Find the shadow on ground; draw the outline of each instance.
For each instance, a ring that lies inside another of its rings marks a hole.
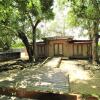
[[[77,96],[75,95],[59,94],[47,93],[40,93],[36,94],[32,97],[34,98],[28,99],[30,98],[22,98],[12,97],[2,96],[0,99],[5,100],[77,100]],[[26,94],[26,96],[27,96],[27,95]]]

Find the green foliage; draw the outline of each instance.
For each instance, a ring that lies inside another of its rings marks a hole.
[[[66,6],[67,0],[56,0],[57,4],[57,7],[58,5],[60,9],[62,9]]]
[[[96,13],[99,12],[100,12],[100,6],[99,8],[100,2],[97,2],[98,1],[96,0],[96,2],[92,2],[94,1],[92,0],[68,0],[68,3],[70,3],[70,8],[71,8],[69,12],[68,19],[67,17],[68,23],[68,25],[71,27],[79,26],[85,28],[85,29],[89,29],[90,30],[93,26],[93,22],[94,20],[98,20],[100,16],[100,13]],[[95,3],[99,3],[97,5],[99,6],[94,6],[97,4]],[[97,9],[98,7],[98,11]]]
[[[67,23],[68,23],[68,27],[75,27],[76,25],[76,28],[79,24],[79,22],[76,15],[72,12],[74,11],[70,11],[69,13],[68,11]]]
[[[12,31],[7,29],[6,27],[0,27],[0,31],[1,29],[0,34],[0,48],[5,49],[3,50],[7,50],[11,48],[11,45],[14,40],[14,38],[13,40],[14,34],[11,34]]]
[[[86,15],[89,16],[94,16],[95,15],[95,11],[93,7],[93,5],[89,5],[91,6],[87,8],[86,11]]]
[[[53,8],[51,8],[53,5],[53,0],[40,0],[42,12],[44,13],[48,11],[50,11],[48,10]]]
[[[18,6],[17,7],[20,12],[22,15],[21,15],[22,17],[24,13],[24,16],[30,13],[32,17],[33,15],[34,19],[39,19],[37,18],[44,19],[42,18],[50,19],[52,15],[53,16],[54,16],[52,11],[53,9],[52,8],[53,4],[53,0],[16,0],[16,2]]]
[[[21,42],[16,43],[18,42],[14,43],[13,43],[11,47],[14,48],[23,48],[24,46],[25,45]]]
[[[93,0],[69,0],[71,2],[71,7],[73,9],[75,15],[77,15],[77,17],[79,17],[79,18],[87,18],[87,19],[91,19],[92,20],[92,19],[96,19],[97,18],[97,16],[99,17],[99,15],[97,15],[97,8],[98,8],[98,10],[100,10],[99,5],[100,5],[100,2],[97,2],[97,0],[94,3]],[[96,8],[96,7],[98,7]],[[97,5],[97,6],[96,6]],[[100,13],[99,14],[100,14]],[[97,16],[96,16],[97,15]]]
[[[3,47],[5,43],[8,43],[10,47],[11,46],[14,39],[18,36],[17,31],[20,30],[21,30],[26,33],[26,36],[30,38],[30,35],[32,38],[32,34],[31,23],[30,23],[28,15],[30,15],[32,17],[32,21],[35,26],[36,21],[40,19],[40,20],[43,19],[53,19],[54,15],[52,11],[53,10],[52,5],[53,7],[53,0],[3,0],[1,1],[0,2],[0,32],[1,30],[0,34],[0,38],[2,38],[2,43],[1,41],[0,45]]]

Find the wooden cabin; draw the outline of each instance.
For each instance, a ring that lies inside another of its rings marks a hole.
[[[73,37],[67,37],[69,36],[61,37],[55,36],[57,37],[51,37],[43,38],[43,42],[37,42],[37,57],[40,58],[46,57],[61,56],[71,58],[90,58],[92,55],[92,41],[90,40],[73,40]]]

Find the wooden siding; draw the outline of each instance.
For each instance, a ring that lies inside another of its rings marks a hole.
[[[92,52],[91,48],[92,49],[90,44],[77,44],[79,43],[75,44],[73,42],[73,56],[70,57],[79,58],[84,58],[92,56],[91,55],[91,50]]]
[[[44,45],[41,45],[37,46],[37,54],[38,58],[41,58],[46,57],[46,46]]]
[[[73,57],[73,58],[77,57],[75,58],[82,58],[91,57],[92,53],[92,49],[91,45],[92,46],[91,44],[92,42],[88,40],[72,40],[70,41],[66,39],[57,39],[53,40],[49,40],[44,42],[45,43],[41,43],[39,44],[38,42],[37,49],[37,56],[40,57],[44,57],[51,56],[49,57],[58,56]]]

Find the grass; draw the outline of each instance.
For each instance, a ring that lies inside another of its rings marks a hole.
[[[90,77],[92,77],[88,80],[77,80],[73,82],[69,83],[71,84],[71,92],[76,93],[83,94],[87,95],[85,94],[94,95],[100,96],[100,70],[94,70],[96,71],[91,72],[93,71],[89,71],[93,74],[90,74]]]

